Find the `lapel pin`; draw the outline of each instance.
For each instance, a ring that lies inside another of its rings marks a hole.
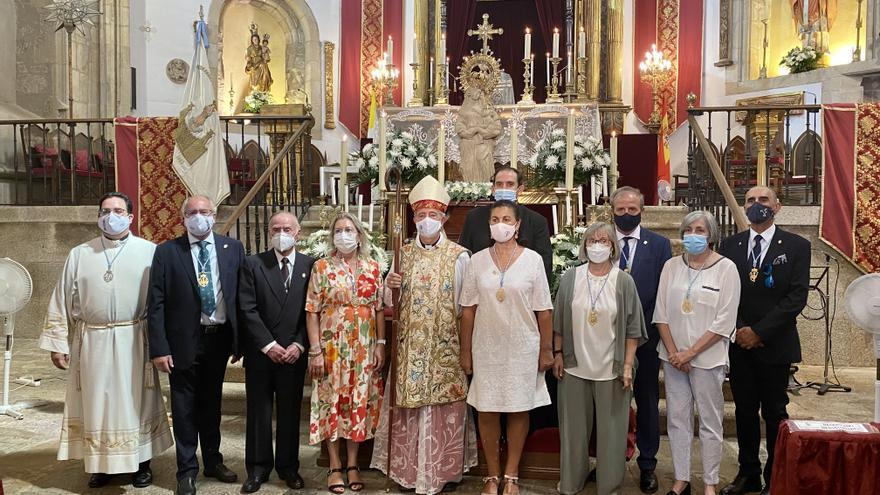
[[[782,245],[780,244],[782,244],[782,240],[780,240],[782,239],[778,240],[778,244]]]
[[[742,245],[742,241],[738,242],[738,245],[741,246]]]
[[[228,244],[224,244],[223,247],[225,249],[229,248],[228,247]]]
[[[301,273],[301,277],[304,278],[306,278],[306,274],[305,273]]]
[[[644,243],[642,244],[647,245],[648,243],[648,241],[646,240],[642,242]]]

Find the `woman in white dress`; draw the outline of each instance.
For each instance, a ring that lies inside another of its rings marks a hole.
[[[507,457],[504,475],[504,495],[518,495],[518,467],[529,426],[529,410],[551,403],[543,372],[552,366],[552,301],[541,255],[517,243],[520,222],[517,205],[510,201],[498,201],[491,207],[490,230],[494,245],[473,255],[462,287],[461,360],[465,373],[474,374],[466,401],[478,411],[479,432],[488,468],[488,476],[484,481],[483,494],[496,495],[500,484],[500,413],[507,413]]]
[[[704,211],[693,211],[682,220],[680,230],[686,254],[667,261],[661,274],[653,319],[662,338],[657,350],[663,363],[667,409],[667,428],[673,455],[675,483],[667,495],[691,495],[690,477],[691,451],[694,424],[693,411],[696,403],[700,426],[699,431],[703,469],[704,495],[716,495],[723,444],[723,412],[724,400],[722,387],[727,368],[729,339],[735,330],[741,288],[739,275],[735,263],[712,250],[719,242],[718,226],[712,214]]]

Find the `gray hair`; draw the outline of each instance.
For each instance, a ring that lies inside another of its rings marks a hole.
[[[620,253],[619,245],[615,228],[611,224],[602,222],[597,222],[590,225],[586,230],[581,238],[578,257],[581,262],[588,262],[587,247],[587,242],[599,233],[604,233],[610,242],[611,248],[610,261],[615,262],[619,259]]]
[[[679,228],[679,237],[682,238],[686,229],[696,222],[702,220],[705,222],[708,233],[708,242],[710,246],[717,246],[720,241],[720,231],[716,220],[714,216],[711,212],[703,210],[696,210],[687,214],[682,221]]]
[[[267,223],[267,229],[271,229],[271,227],[273,220],[279,217],[286,216],[293,220],[294,225],[296,226],[297,230],[301,230],[301,226],[298,219],[296,215],[289,211],[285,210],[276,210],[270,217]]]
[[[644,196],[641,191],[633,187],[627,186],[623,186],[616,189],[612,192],[610,196],[609,201],[613,209],[615,201],[618,197],[627,194],[631,194],[639,199],[640,209],[644,209],[645,205],[644,200]]]
[[[334,219],[329,226],[328,239],[330,245],[333,246],[334,231],[337,223],[342,220],[349,220],[354,226],[357,232],[358,242],[358,256],[362,258],[371,258],[371,242],[365,229],[359,220],[354,216],[347,212],[341,212]],[[335,246],[332,250],[335,251]]]
[[[202,195],[194,195],[186,198],[181,205],[181,212],[182,216],[186,216],[186,212],[187,206],[190,201],[194,199],[202,199],[208,202],[211,206],[212,212],[216,213],[216,207],[211,199],[206,196]]]

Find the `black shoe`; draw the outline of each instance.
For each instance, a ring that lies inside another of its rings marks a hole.
[[[185,478],[178,481],[176,495],[196,495],[196,484],[194,478]]]
[[[302,477],[296,472],[292,473],[286,474],[284,479],[288,487],[295,490],[300,490],[304,488],[304,481]]]
[[[596,470],[594,467],[589,473],[587,478],[587,482],[596,482],[597,477]]]
[[[457,491],[457,490],[459,483],[455,482],[448,482],[442,487],[441,492],[444,493],[448,493]]]
[[[688,482],[686,486],[680,493],[676,493],[674,490],[670,490],[666,495],[691,495],[691,484]]]
[[[91,475],[88,484],[88,488],[99,488],[104,486],[111,480],[112,475],[107,474],[103,473],[95,473]]]
[[[228,468],[222,463],[220,463],[211,468],[205,468],[204,473],[205,477],[212,477],[224,483],[234,483],[238,480],[237,474]]]
[[[242,486],[241,493],[253,493],[259,490],[262,484],[268,480],[261,478],[253,476],[255,477],[248,477]]]
[[[655,474],[654,470],[642,470],[640,474],[640,489],[643,493],[652,494],[658,491],[659,486],[657,478]]]
[[[768,485],[764,487],[760,495],[770,495],[770,486]]]
[[[139,467],[138,471],[133,474],[132,479],[132,485],[137,488],[143,488],[149,486],[153,483],[153,476],[152,471],[148,464],[144,466]]]
[[[758,492],[762,491],[763,486],[760,477],[748,477],[738,473],[733,482],[726,486],[720,491],[721,495],[740,495],[748,493]]]

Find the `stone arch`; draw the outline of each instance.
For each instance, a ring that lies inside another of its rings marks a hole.
[[[321,43],[317,21],[306,0],[251,0],[250,5],[269,13],[279,20],[285,28],[283,35],[286,46],[285,54],[285,73],[283,77],[287,84],[287,98],[292,102],[303,102],[302,94],[296,92],[300,76],[302,80],[301,85],[313,107],[312,113],[316,121],[312,132],[313,138],[320,139],[320,130],[323,125],[322,98],[323,90],[322,86],[323,82],[321,58]],[[213,61],[211,69],[215,75],[215,86],[219,95],[225,95],[226,91],[221,63],[223,17],[226,10],[235,0],[212,2],[207,18],[210,39],[209,60]],[[275,80],[280,80],[280,76],[275,76]]]

